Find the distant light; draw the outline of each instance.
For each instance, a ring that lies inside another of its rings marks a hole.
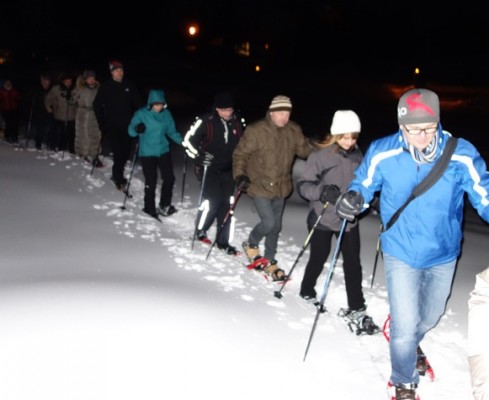
[[[420,70],[417,66],[414,71],[415,75],[419,75],[420,74]]]
[[[256,65],[255,68],[255,72],[260,72],[261,71],[261,67],[258,65]]]
[[[188,28],[188,34],[191,36],[195,36],[198,32],[198,26],[194,25],[190,25]]]

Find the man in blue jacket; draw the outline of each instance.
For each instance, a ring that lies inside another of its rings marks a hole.
[[[444,173],[429,190],[410,202],[392,226],[381,234],[381,247],[383,255],[390,310],[390,345],[391,371],[389,387],[393,399],[417,399],[416,390],[421,374],[425,371],[424,358],[416,356],[420,349],[419,345],[426,333],[436,325],[444,313],[462,243],[462,225],[465,193],[474,208],[485,221],[489,221],[489,176],[486,165],[476,148],[468,141],[459,137],[456,148]],[[377,140],[371,144],[346,193],[342,194],[336,204],[336,212],[340,217],[351,221],[366,208],[376,192],[380,192],[380,215],[384,227],[409,196],[414,188],[429,173],[443,153],[451,134],[443,129],[440,122],[440,108],[437,94],[428,89],[416,88],[403,93],[398,104],[398,117],[399,129],[396,133]]]

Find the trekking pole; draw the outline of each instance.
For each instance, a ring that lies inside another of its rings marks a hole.
[[[99,159],[99,155],[101,154],[102,140],[101,138],[99,144],[98,148],[97,155],[92,161],[92,166],[90,174],[90,176],[92,176],[95,168],[95,165],[98,159]]]
[[[234,214],[234,210],[241,194],[243,192],[239,189],[226,215],[223,220],[222,224],[220,226],[215,239],[212,244],[207,254],[206,259],[207,260],[211,252],[223,231],[226,224],[229,218]]]
[[[28,146],[29,140],[30,140],[31,124],[32,117],[35,99],[35,95],[33,95],[33,96],[30,109],[26,136],[24,145],[24,149],[26,149]]]
[[[321,296],[314,322],[312,328],[307,345],[304,356],[303,361],[305,361],[308,352],[320,314],[324,312],[324,303],[326,298],[332,275],[335,266],[339,251],[343,234],[348,220],[344,219],[337,239],[335,249],[330,263],[330,267],[328,273],[327,278],[325,282],[323,293]]]
[[[278,291],[274,291],[274,296],[280,299],[284,296],[280,293],[282,292],[292,273],[299,260],[307,248],[309,244],[311,238],[316,228],[326,209],[330,203],[326,202],[324,204],[320,214],[316,220],[307,237],[304,243],[302,248],[288,274],[286,275],[284,283]]]
[[[139,144],[139,136],[134,149],[134,154],[130,173],[126,188],[124,192],[124,197],[123,204],[120,208],[124,211],[126,209],[125,204],[128,197],[132,197],[129,193],[129,189],[132,178],[134,172],[135,166],[137,160]]]
[[[200,209],[202,201],[203,195],[203,191],[204,189],[208,166],[207,164],[204,164],[204,169],[203,174],[200,191],[198,205],[197,211],[197,215],[195,223],[194,233],[192,239],[191,248],[193,251],[194,245],[194,244],[197,234],[199,222]]]
[[[371,283],[370,288],[374,287],[373,286],[374,281],[376,272],[378,258],[380,251],[380,235],[383,229],[383,225],[381,222],[377,240],[376,249],[376,254],[375,256],[373,269]]]
[[[186,174],[187,160],[188,157],[186,151],[184,154],[183,168],[182,171],[182,184],[181,197],[180,204],[182,204],[183,203],[185,187]]]

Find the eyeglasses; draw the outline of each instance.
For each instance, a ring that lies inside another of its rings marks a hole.
[[[405,124],[404,127],[407,133],[414,136],[419,135],[423,132],[427,135],[433,134],[437,132],[438,128],[438,123],[436,126],[432,127],[428,127],[423,129],[417,128],[413,128],[409,129]]]

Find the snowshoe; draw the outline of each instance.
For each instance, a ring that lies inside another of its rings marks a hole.
[[[162,222],[158,215],[158,213],[156,213],[156,211],[149,210],[144,208],[142,211],[151,217],[155,219],[160,222]]]
[[[211,245],[212,243],[212,242],[207,236],[206,232],[203,230],[199,230],[196,236],[197,240],[205,244]]]
[[[159,214],[166,217],[167,216],[169,216],[177,212],[177,209],[172,205],[164,207],[158,207],[157,210],[158,214]]]
[[[431,366],[426,356],[422,350],[418,345],[417,350],[417,356],[416,369],[418,372],[420,376],[428,376],[431,381],[433,381],[435,377],[434,371]]]
[[[363,307],[357,310],[354,310],[342,308],[339,310],[338,315],[345,320],[350,330],[357,335],[367,334],[368,335],[372,335],[381,332],[381,328],[374,323],[372,318],[366,314],[366,309],[367,308]]]
[[[389,381],[388,386],[389,400],[420,400],[419,396],[416,392],[417,384],[399,384],[395,385]]]
[[[272,278],[273,281],[285,281],[286,279],[286,275],[284,271],[278,267],[277,262],[276,260],[271,260],[269,264],[263,268],[263,272],[268,276]]]
[[[263,271],[263,270],[268,264],[268,260],[264,257],[258,255],[255,260],[253,260],[248,264],[246,265],[247,269],[252,270]]]
[[[323,313],[327,311],[325,307],[320,302],[317,298],[316,296],[301,295],[301,296],[307,303],[311,304],[317,308],[321,313]]]
[[[247,241],[246,241],[242,243],[242,245],[243,249],[250,263],[252,263],[258,259],[263,258],[260,254],[259,248],[257,245],[253,245],[251,244]]]
[[[225,254],[237,256],[241,254],[236,248],[237,247],[232,246],[227,243],[223,244],[219,244],[218,242],[217,247],[225,252],[227,253]]]

